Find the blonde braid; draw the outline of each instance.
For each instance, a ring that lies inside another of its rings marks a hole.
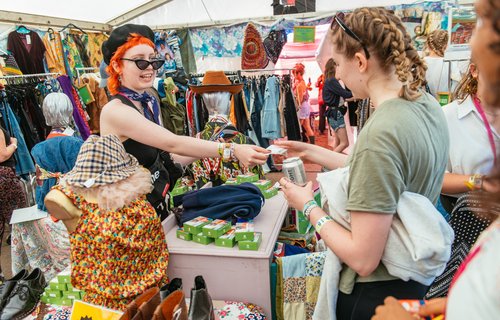
[[[345,23],[354,33],[360,37],[364,44],[368,47],[369,51],[379,58],[383,67],[395,66],[395,75],[402,84],[402,89],[399,96],[407,100],[416,100],[420,95],[420,88],[425,78],[425,72],[426,68],[424,62],[419,58],[417,53],[411,43],[411,38],[399,18],[385,9],[379,8],[363,8],[357,9],[347,16]],[[333,39],[336,50],[350,58],[362,49],[361,44],[342,32],[336,32]]]
[[[439,30],[435,30],[429,34],[427,38],[426,45],[429,48],[434,52],[440,57],[444,57],[444,53],[446,50],[448,42],[448,32],[444,30],[438,29]]]

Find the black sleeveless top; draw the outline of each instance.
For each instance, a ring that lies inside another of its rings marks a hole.
[[[0,162],[0,166],[15,168],[15,161],[14,154],[12,154],[11,157],[3,162]],[[0,126],[0,128],[4,134],[5,142],[6,147],[10,145],[11,143],[11,138],[9,134],[4,128]]]
[[[146,167],[150,167],[155,161],[158,153],[158,149],[154,147],[144,144],[129,138],[122,143],[124,147],[127,152],[135,157],[142,166]],[[139,112],[134,105],[131,100],[130,100],[124,96],[118,94],[114,96],[113,95],[112,99],[118,99],[123,103],[133,108]]]

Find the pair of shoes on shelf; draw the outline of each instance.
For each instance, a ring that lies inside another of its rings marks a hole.
[[[44,276],[42,272],[38,267],[29,273],[25,270],[21,271],[12,278],[5,281],[5,282],[1,289],[0,298],[0,320],[10,320],[23,319],[35,309],[47,284]]]
[[[212,301],[208,293],[205,282],[202,276],[195,277],[195,286],[191,290],[191,295],[189,313],[185,299],[185,295],[182,289],[182,279],[176,278],[160,289],[156,287],[147,290],[128,305],[120,320],[144,320],[148,319],[159,320],[214,320],[215,318]]]

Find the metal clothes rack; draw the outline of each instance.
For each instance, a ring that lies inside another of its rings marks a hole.
[[[448,64],[448,82],[447,80],[448,86],[448,92],[450,93],[450,97],[451,97],[452,81],[451,77],[452,73],[452,62],[461,62],[470,61],[470,58],[463,58],[459,59],[443,59],[443,62]]]
[[[0,79],[13,79],[26,78],[41,77],[56,76],[61,74],[59,73],[41,73],[37,74],[32,74],[20,75],[16,75],[0,76]]]

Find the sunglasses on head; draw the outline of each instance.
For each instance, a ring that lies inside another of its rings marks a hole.
[[[155,59],[150,61],[142,59],[134,59],[122,58],[121,60],[131,61],[135,63],[137,67],[141,70],[145,70],[146,69],[151,65],[154,70],[158,70],[165,62],[165,60],[159,59]]]
[[[345,16],[343,12],[340,12],[335,15],[330,27],[333,30],[335,30],[336,26],[340,27],[344,32],[352,38],[354,39],[361,44],[364,51],[367,59],[369,59],[370,55],[368,50],[367,48],[361,39],[345,24],[344,19]]]

